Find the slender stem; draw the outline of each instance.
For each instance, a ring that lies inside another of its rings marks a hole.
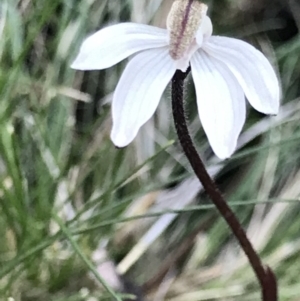
[[[264,267],[258,255],[247,237],[245,232],[237,218],[226,202],[215,183],[209,175],[200,157],[199,156],[190,136],[185,116],[183,100],[183,90],[184,80],[189,72],[190,68],[186,73],[177,70],[172,80],[172,108],[175,125],[178,137],[184,152],[190,163],[196,175],[214,204],[227,223],[246,255],[259,281],[262,291],[262,301],[277,301],[277,285],[275,275],[269,267]]]

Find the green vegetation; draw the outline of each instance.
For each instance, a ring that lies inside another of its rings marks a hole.
[[[170,89],[165,93],[155,117],[144,126],[134,143],[122,150],[115,149],[109,138],[111,124],[110,109],[111,95],[126,62],[104,71],[76,72],[69,67],[85,37],[105,25],[127,20],[163,25],[170,1],[162,0],[1,0],[0,5],[0,294],[0,300],[31,301],[43,300],[56,301],[134,300],[134,293],[140,289],[148,300],[190,301],[209,300],[259,300],[259,288],[253,273],[227,227],[202,191],[178,145],[170,113]],[[240,138],[240,148],[231,159],[221,162],[214,159],[196,113],[193,84],[187,83],[187,103],[191,130],[195,138],[198,149],[227,199],[242,222],[265,263],[269,264],[277,273],[281,300],[299,300],[300,240],[299,234],[300,224],[300,128],[299,124],[300,104],[300,39],[297,33],[296,4],[266,3],[249,5],[250,1],[217,1],[210,1],[215,33],[242,38],[262,49],[276,65],[282,81],[283,97],[280,115],[270,118],[249,110],[247,123]],[[111,271],[122,276],[116,286],[109,276]]]

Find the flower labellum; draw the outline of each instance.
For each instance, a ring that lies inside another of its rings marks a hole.
[[[114,144],[119,147],[123,147],[129,144],[136,136],[141,126],[151,118],[156,110],[164,91],[177,69],[185,72],[190,65],[196,91],[198,112],[202,126],[213,150],[219,158],[224,159],[230,157],[236,148],[237,140],[245,122],[246,114],[246,106],[245,97],[256,110],[265,114],[277,114],[279,107],[280,89],[278,80],[270,63],[262,53],[249,44],[237,39],[212,35],[212,24],[210,19],[207,15],[207,6],[197,0],[175,0],[167,19],[167,30],[147,25],[131,23],[122,23],[105,28],[88,37],[83,43],[77,57],[71,67],[80,70],[98,70],[111,67],[129,56],[134,55],[127,65],[117,85],[112,102],[112,115],[113,123],[111,138]]]
[[[176,0],[173,4],[170,12],[167,19],[167,28],[169,29],[170,41],[170,47],[169,52],[171,57],[175,60],[180,59],[183,55],[189,48],[191,46],[203,18],[206,14],[207,10],[207,6],[203,4],[198,1],[188,0]]]

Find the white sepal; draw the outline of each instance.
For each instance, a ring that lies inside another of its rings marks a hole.
[[[169,55],[167,46],[164,48],[148,50],[138,54],[129,62],[124,71],[117,86],[113,99],[112,108],[113,127],[112,129],[111,138],[114,144],[119,147],[123,147],[129,144],[135,137],[140,127],[150,119],[154,113],[165,89],[176,70],[175,63]]]
[[[111,67],[124,59],[137,52],[147,49],[157,48],[167,45],[167,30],[147,25],[131,23],[122,23],[116,25],[110,26],[100,30],[89,37],[83,42],[78,55],[71,66],[73,69],[84,70],[99,70]]]
[[[225,65],[207,54],[203,50],[198,50],[191,59],[191,69],[196,91],[198,110],[201,123],[213,150],[219,158],[224,159],[230,157],[236,148],[237,140],[244,124],[246,115],[245,110],[245,99],[244,94],[240,86],[232,74]]]
[[[225,37],[212,36],[204,46],[204,50],[217,59],[225,63],[234,75],[243,89],[246,96],[251,105],[260,112],[267,114],[277,114],[279,109],[280,91],[279,83],[273,68],[268,60],[262,53],[246,42],[237,39]]]

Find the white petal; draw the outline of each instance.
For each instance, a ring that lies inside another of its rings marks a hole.
[[[127,23],[122,23],[116,25],[110,26],[100,30],[86,39],[83,43],[77,57],[71,66],[72,68],[82,70],[98,70],[110,67],[116,64],[131,55],[142,50],[160,47],[167,45],[167,30],[143,24]]]
[[[140,127],[151,118],[157,107],[160,99],[168,83],[171,79],[176,69],[175,62],[169,55],[167,46],[164,48],[148,50],[138,54],[129,62],[125,69],[117,86],[114,96],[112,106],[113,127],[112,129],[111,138],[114,144],[119,147],[123,147],[129,144],[135,137]]]
[[[196,90],[198,110],[201,122],[208,139],[213,150],[218,157],[222,159],[230,157],[236,148],[237,140],[245,121],[245,98],[242,89],[228,68],[223,63],[208,55],[202,50],[198,50],[191,59],[191,68]]]
[[[199,47],[201,47],[203,42],[204,41],[205,41],[211,37],[213,30],[213,28],[211,20],[208,16],[205,16],[197,32],[196,36],[196,40]]]
[[[247,98],[252,106],[259,111],[266,114],[277,114],[279,109],[280,91],[279,83],[273,68],[265,56],[259,51],[249,44],[240,40],[231,38],[224,37],[212,36],[204,46],[203,49],[211,55],[225,63],[235,76],[242,87]]]

